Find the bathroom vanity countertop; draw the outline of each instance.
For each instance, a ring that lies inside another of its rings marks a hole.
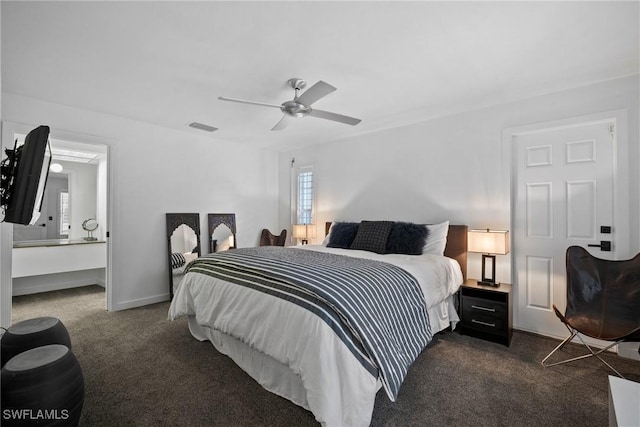
[[[64,239],[50,239],[46,240],[20,241],[13,242],[13,248],[20,248],[43,247],[59,246],[78,245],[88,244],[103,243],[107,242],[104,240],[86,240],[80,239],[76,240]]]

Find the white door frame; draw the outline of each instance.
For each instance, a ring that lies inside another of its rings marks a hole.
[[[502,192],[505,202],[505,209],[509,210],[510,229],[513,229],[515,221],[514,217],[515,189],[515,159],[516,151],[512,147],[517,136],[521,135],[577,126],[585,124],[610,122],[614,124],[616,136],[614,143],[613,161],[614,211],[614,220],[618,229],[615,242],[617,259],[630,258],[630,224],[628,142],[628,110],[620,109],[558,120],[508,128],[504,129],[502,135],[502,163],[503,167],[502,186]],[[525,330],[519,320],[519,306],[515,304],[513,310],[514,317],[513,322],[514,328]],[[510,265],[514,265],[513,260],[519,248],[511,246],[511,251],[509,255]],[[511,275],[511,283],[517,288],[516,280],[517,276],[512,268]]]
[[[12,262],[13,240],[13,224],[2,222],[0,226],[0,252],[1,256],[0,267],[0,326],[7,328],[11,325],[12,313]],[[111,192],[113,187],[113,143],[108,139],[76,132],[57,129],[51,127],[49,138],[72,141],[77,141],[88,144],[98,144],[106,147],[107,164],[106,201],[106,214],[107,218],[106,235],[110,234],[113,215],[112,200]],[[5,148],[13,149],[13,133],[27,133],[38,125],[4,121],[1,124],[1,137],[0,144],[3,158]],[[106,237],[107,255],[105,274],[106,310],[113,311],[114,294],[112,284],[112,247],[110,237]]]

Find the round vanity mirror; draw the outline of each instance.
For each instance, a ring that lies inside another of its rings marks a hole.
[[[98,224],[96,220],[92,218],[85,220],[82,224],[82,228],[86,231],[88,232],[88,236],[83,239],[89,241],[93,241],[97,240],[97,238],[93,236],[93,231],[94,231],[98,228]]]

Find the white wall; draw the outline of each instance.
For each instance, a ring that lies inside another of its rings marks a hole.
[[[36,125],[47,124],[52,128],[52,137],[66,139],[70,133],[83,134],[82,141],[109,145],[110,203],[110,249],[112,278],[112,308],[116,310],[162,301],[168,298],[167,244],[165,212],[199,212],[201,217],[202,240],[206,243],[206,213],[236,212],[238,247],[257,245],[260,230],[266,225],[277,223],[277,153],[254,149],[221,141],[185,126],[185,132],[178,131],[90,111],[78,109],[5,93],[2,97],[2,120]],[[7,231],[0,234],[0,246],[4,248]],[[3,327],[7,321],[4,312],[7,303],[3,300]],[[3,272],[3,297],[8,284]]]
[[[436,222],[446,219],[473,227],[509,228],[510,204],[503,164],[502,131],[507,128],[620,109],[627,109],[629,123],[628,154],[618,160],[623,164],[618,168],[628,175],[630,212],[631,254],[639,251],[640,225],[638,221],[640,209],[638,121],[638,76],[634,76],[475,111],[471,111],[300,150],[282,153],[279,160],[280,168],[279,226],[290,228],[289,176],[291,158],[295,157],[297,165],[314,164],[318,233],[322,237],[324,221],[336,220],[388,219],[421,222]],[[498,260],[497,280],[510,282],[510,264],[508,255]],[[480,255],[469,254],[469,277],[478,277],[480,273]]]

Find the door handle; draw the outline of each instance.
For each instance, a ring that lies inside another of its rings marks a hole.
[[[591,247],[596,247],[600,248],[601,251],[611,251],[611,241],[600,241],[600,244],[589,244],[586,246]]]

